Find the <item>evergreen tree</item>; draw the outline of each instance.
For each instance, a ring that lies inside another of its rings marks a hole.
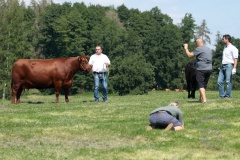
[[[195,34],[196,38],[201,38],[203,39],[205,43],[207,43],[211,44],[211,40],[209,36],[210,33],[211,35],[211,33],[208,28],[207,25],[207,24],[206,20],[203,20],[201,25],[196,27],[196,36]]]
[[[82,54],[83,54],[84,50],[83,46],[85,46],[87,41],[87,25],[85,21],[82,17],[81,13],[76,10],[77,9],[72,9],[69,13],[58,18],[52,23],[54,31],[57,35],[55,41],[59,57],[67,57],[76,56]]]
[[[119,93],[119,95],[134,94],[144,94],[148,93],[149,87],[153,86],[155,84],[154,80],[154,76],[153,67],[150,63],[148,63],[143,55],[135,53],[131,53],[128,57],[123,58],[120,56],[113,61],[114,65],[111,69],[111,72],[115,72],[114,76],[110,77],[109,81],[115,81],[112,85],[113,88],[115,92]]]
[[[159,49],[157,53],[158,55],[158,60],[155,66],[156,67],[155,72],[156,76],[157,75],[156,79],[159,85],[160,83],[162,87],[163,88],[173,88],[171,89],[178,88],[182,88],[182,86],[181,82],[183,77],[182,76],[182,66],[186,63],[184,63],[186,58],[184,54],[182,54],[182,41],[179,41],[179,39],[182,40],[181,35],[181,33],[178,27],[172,24],[172,25],[165,26],[161,28],[160,33],[161,33],[161,37],[159,38],[160,42]]]
[[[35,55],[31,57],[33,58],[45,58],[42,45],[40,44],[40,40],[43,36],[40,30],[41,24],[40,17],[41,15],[44,11],[47,6],[52,4],[52,1],[50,0],[42,0],[38,1],[34,0],[31,0],[30,7],[29,5],[27,9],[28,13],[28,17],[31,17],[31,20],[33,24],[32,28],[33,30],[31,38],[30,36],[30,41],[34,47],[34,49]]]
[[[185,14],[181,23],[177,26],[173,24],[172,18],[162,12],[157,6],[148,11],[141,12],[137,9],[128,9],[124,4],[115,9],[113,6],[105,7],[98,5],[91,5],[87,7],[84,3],[72,3],[55,4],[51,0],[31,1],[31,5],[27,7],[22,3],[17,0],[0,0],[0,48],[1,56],[0,61],[2,65],[0,67],[0,83],[1,87],[10,84],[12,65],[15,59],[22,58],[51,58],[77,56],[83,54],[90,56],[95,53],[95,46],[99,45],[103,46],[103,53],[108,55],[112,63],[111,65],[109,79],[109,92],[117,92],[121,95],[130,94],[142,94],[147,93],[149,88],[157,87],[160,88],[182,88],[182,84],[184,80],[183,68],[189,60],[186,56],[182,47],[183,42],[189,42],[189,50],[193,50],[195,46],[193,39],[197,37],[203,38],[205,42],[210,43],[209,32],[205,19],[200,26],[196,26],[194,19],[190,13]],[[92,75],[78,72],[74,78],[75,81],[69,93],[73,94],[85,91],[92,91],[93,87]],[[218,71],[218,67],[221,63],[223,46],[220,33],[218,33],[217,38],[213,61],[213,75],[210,83],[215,84],[213,81],[217,77]],[[239,48],[239,39],[233,38],[233,43]],[[239,80],[236,74],[234,81]],[[216,87],[212,84],[212,88]]]
[[[70,13],[71,9],[71,3],[65,3],[61,5],[59,4],[53,4],[47,6],[44,10],[40,16],[40,27],[41,37],[39,37],[39,43],[42,47],[43,49],[42,51],[44,55],[44,57],[49,58],[56,58],[62,56],[62,52],[57,40],[59,39],[58,36],[59,36],[54,27],[54,22],[56,26],[56,21],[62,16],[67,14]]]
[[[118,16],[120,20],[124,25],[125,28],[128,28],[129,22],[130,12],[128,8],[124,5],[120,5],[122,6],[117,7],[117,10]]]
[[[194,37],[194,31],[196,26],[195,21],[192,16],[192,14],[186,13],[180,24],[180,28],[183,40],[183,43],[189,43],[191,39],[192,40]]]
[[[2,59],[1,60],[3,61],[2,66],[7,67],[1,71],[4,71],[2,72],[1,73],[1,77],[5,77],[2,80],[3,86],[7,86],[10,87],[11,75],[11,71],[12,65],[14,61],[15,60],[19,58],[31,58],[34,54],[34,47],[30,41],[33,30],[32,31],[33,20],[32,16],[29,15],[33,14],[28,10],[25,7],[24,3],[19,4],[18,0],[9,0],[5,1],[1,0],[0,7],[0,17],[1,15],[0,22],[0,40],[1,42],[0,47]],[[4,89],[4,90],[9,91],[9,90]]]

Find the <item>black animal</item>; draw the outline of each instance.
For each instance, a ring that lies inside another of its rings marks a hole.
[[[186,65],[185,70],[185,76],[187,84],[188,98],[195,98],[195,92],[198,88],[198,84],[196,78],[196,60],[192,60],[194,61],[191,61]]]

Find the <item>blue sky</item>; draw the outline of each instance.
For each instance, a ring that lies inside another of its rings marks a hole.
[[[233,0],[229,1],[223,0],[204,0],[200,1],[188,0],[53,0],[54,3],[58,3],[69,2],[73,3],[78,2],[84,2],[87,6],[91,4],[98,4],[102,6],[107,6],[111,5],[115,7],[115,8],[123,4],[128,8],[131,9],[131,8],[138,9],[141,11],[148,11],[155,7],[159,8],[163,14],[169,15],[173,20],[174,24],[179,24],[186,13],[191,13],[197,25],[200,25],[205,18],[208,28],[212,34],[210,35],[211,41],[211,45],[207,44],[209,47],[214,49],[214,47],[217,31],[218,31],[222,34],[229,34],[236,38],[240,38],[240,12],[239,14],[240,0]],[[25,0],[26,4],[31,0]]]

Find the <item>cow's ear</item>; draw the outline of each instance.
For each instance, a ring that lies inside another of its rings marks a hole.
[[[82,57],[78,56],[78,60],[80,63],[81,59],[81,58]]]

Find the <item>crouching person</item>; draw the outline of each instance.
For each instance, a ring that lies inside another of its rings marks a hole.
[[[168,106],[160,107],[154,110],[150,113],[149,121],[150,123],[148,127],[147,125],[147,130],[157,129],[172,130],[182,130],[184,129],[183,116],[181,111],[179,108],[179,103],[175,101],[176,102],[171,102]]]

